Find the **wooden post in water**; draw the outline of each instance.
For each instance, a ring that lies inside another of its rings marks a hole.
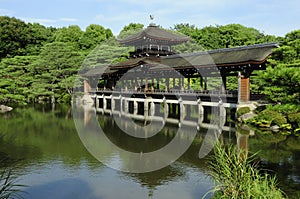
[[[167,103],[165,99],[164,100],[164,119],[166,120],[168,118],[169,112],[169,104]]]
[[[112,114],[115,109],[115,100],[112,94],[111,97],[111,108]]]
[[[145,121],[148,121],[149,111],[149,105],[147,97],[144,101],[144,113]]]
[[[104,94],[102,95],[103,99],[103,110],[105,111],[107,108],[107,101]]]
[[[198,123],[200,126],[203,122],[204,118],[204,107],[202,105],[200,100],[198,100]]]
[[[178,102],[179,108],[179,112],[178,110],[179,114],[178,112],[179,116],[179,119],[181,123],[185,118],[186,115],[185,110],[185,105],[183,103],[182,98],[179,98]]]
[[[135,99],[133,102],[134,109],[133,113],[135,117],[138,113],[138,103]]]
[[[129,106],[129,102],[126,97],[124,100],[124,113],[127,114],[129,113],[129,107],[128,104]]]
[[[241,74],[241,72],[239,72],[238,83],[238,102],[246,102],[250,100],[250,80],[249,76]]]
[[[150,108],[149,113],[150,111],[150,115],[152,118],[155,114],[155,104],[152,100],[150,103]]]

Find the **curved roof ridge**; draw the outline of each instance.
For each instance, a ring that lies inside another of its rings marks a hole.
[[[158,40],[173,42],[177,44],[180,43],[186,42],[190,40],[190,37],[178,34],[173,33],[158,27],[158,26],[151,24],[147,27],[147,28],[140,31],[139,32],[127,37],[123,39],[118,40],[120,44],[130,44],[135,41],[141,40],[146,38]]]
[[[238,51],[245,50],[257,49],[264,48],[277,48],[279,47],[278,43],[274,42],[270,43],[254,44],[251,45],[245,46],[239,46],[230,48],[226,48],[216,49],[204,51],[195,52],[178,54],[170,55],[167,57],[164,58],[168,58],[185,57],[199,55],[210,54],[226,52]]]

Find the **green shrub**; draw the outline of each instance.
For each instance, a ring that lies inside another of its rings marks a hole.
[[[250,112],[251,111],[249,107],[242,107],[238,109],[237,112],[237,117],[239,117],[245,114]]]
[[[287,104],[281,105],[283,104],[278,104],[276,105],[267,105],[267,109],[270,110],[282,113],[283,114],[295,113],[300,111],[300,106],[295,104]]]
[[[254,156],[248,157],[244,150],[239,150],[235,147],[229,145],[226,149],[219,144],[216,144],[214,151],[214,155],[211,156],[209,160],[209,167],[211,171],[211,175],[216,184],[213,198],[244,199],[252,198],[279,199],[283,198],[283,194],[280,189],[276,188],[276,177],[271,177],[270,175],[266,174],[261,175],[259,169],[255,167],[253,162]]]
[[[268,121],[271,122],[271,125],[279,125],[279,126],[287,123],[287,120],[281,113],[267,109],[259,113],[257,117],[259,117],[256,119]]]
[[[259,106],[253,111],[257,114],[261,112],[267,108],[267,106],[265,105],[260,105],[262,106]]]
[[[296,123],[299,128],[300,126],[300,112],[296,113],[292,113],[288,114],[288,120],[292,123]]]
[[[71,102],[71,100],[72,96],[70,94],[66,94],[62,96],[58,99],[59,104],[60,103],[66,104]]]

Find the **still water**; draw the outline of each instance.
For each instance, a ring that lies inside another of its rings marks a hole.
[[[213,183],[206,165],[206,159],[198,159],[198,152],[208,129],[202,129],[198,132],[194,141],[187,151],[177,161],[166,167],[157,171],[147,173],[137,174],[123,172],[112,169],[101,163],[88,152],[76,130],[70,107],[64,106],[49,107],[45,105],[37,105],[34,107],[18,108],[9,113],[0,115],[0,152],[1,166],[11,168],[18,177],[16,182],[26,185],[24,198],[33,199],[67,199],[71,198],[106,199],[128,198],[135,199],[149,198],[170,199],[195,199],[201,198],[213,188]],[[251,153],[259,151],[262,166],[272,172],[277,174],[281,188],[292,197],[297,198],[300,188],[300,140],[295,137],[281,135],[277,136],[272,135],[268,132],[251,132],[252,136],[248,136],[249,130],[237,128],[232,132],[223,132],[220,137],[221,142],[236,144],[241,137]],[[129,135],[124,135],[109,116],[98,115],[99,124],[107,133],[108,138],[123,148],[135,148],[135,150],[144,150],[148,151],[155,150],[168,143],[173,139],[177,131],[175,125],[167,125],[157,134],[148,141],[135,142]],[[206,198],[210,197],[209,193]]]

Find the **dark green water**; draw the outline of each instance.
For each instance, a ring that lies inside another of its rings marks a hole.
[[[206,133],[205,128],[198,133],[194,142],[181,158],[169,166],[154,172],[139,174],[126,173],[108,168],[93,157],[84,146],[76,130],[70,107],[64,106],[49,107],[45,105],[38,105],[33,107],[15,109],[9,113],[0,115],[0,159],[5,159],[0,166],[12,168],[17,177],[18,183],[28,185],[24,198],[32,199],[45,198],[66,199],[70,198],[111,199],[125,198],[138,199],[144,198],[175,199],[193,199],[200,198],[214,187],[210,177],[204,159],[198,159],[198,153],[203,139]],[[294,137],[280,136],[274,136],[267,133],[255,133],[255,136],[244,136],[236,132],[224,132],[219,139],[226,143],[237,143],[237,138],[243,137],[248,144],[249,151],[253,152],[260,151],[259,156],[262,160],[261,165],[277,174],[280,185],[288,194],[297,198],[297,193],[300,188],[300,140]],[[99,115],[98,119],[101,126],[107,133],[110,140],[124,148],[134,148],[138,150],[143,149],[147,151],[155,150],[170,142],[176,132],[176,126],[166,125],[159,134],[148,140],[150,144],[146,141],[139,143],[121,132],[114,124],[111,117]]]

